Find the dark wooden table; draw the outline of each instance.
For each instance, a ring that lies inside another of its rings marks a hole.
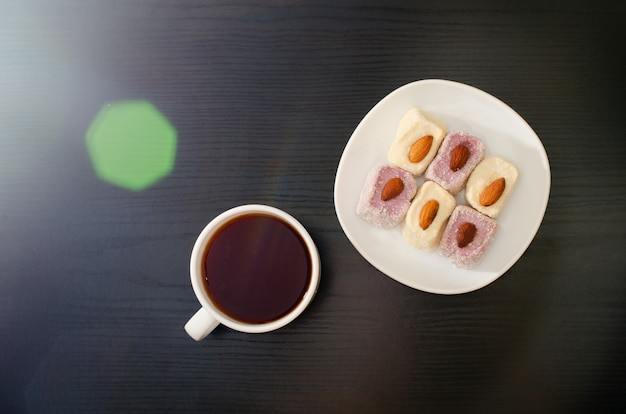
[[[624,4],[512,2],[491,7],[472,2],[383,2],[289,1],[245,2],[179,1],[8,1],[0,3],[0,413],[167,412],[525,412],[555,413],[620,411],[626,409],[626,153]],[[333,208],[333,184],[342,150],[359,121],[377,101],[402,84],[425,78],[449,79],[473,85],[503,100],[522,115],[541,138],[550,160],[553,184],[546,214],[537,236],[521,259],[502,278],[478,291],[452,297],[413,290],[380,273],[358,254],[342,231]],[[222,210],[244,203],[267,203],[292,213],[310,230],[322,256],[322,283],[312,305],[293,324],[267,335],[242,334],[221,326],[208,338],[196,344],[183,330],[183,325],[199,306],[189,283],[188,264],[192,244],[203,226]],[[174,168],[164,178],[139,192],[103,182],[94,171],[86,145],[86,131],[105,102],[148,100],[170,121],[178,136]]]

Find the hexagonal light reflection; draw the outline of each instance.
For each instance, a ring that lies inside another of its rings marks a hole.
[[[169,175],[174,167],[177,145],[177,131],[163,114],[148,101],[138,100],[136,101],[119,101],[104,105],[92,122],[86,134],[86,145],[93,166],[100,179],[111,184],[133,191],[142,191]]]

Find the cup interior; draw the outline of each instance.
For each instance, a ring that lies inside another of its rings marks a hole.
[[[235,330],[250,333],[258,333],[267,332],[281,328],[299,316],[313,299],[319,285],[320,273],[320,260],[318,251],[311,237],[305,228],[294,217],[279,209],[267,205],[251,204],[236,207],[226,211],[217,216],[202,230],[193,247],[190,263],[190,273],[193,289],[201,305],[216,319],[221,323]],[[310,260],[310,273],[309,281],[301,300],[287,313],[277,319],[261,323],[248,323],[234,318],[224,312],[214,303],[209,294],[204,279],[204,255],[209,244],[218,230],[235,218],[252,214],[260,214],[274,217],[288,224],[300,237],[306,247]]]

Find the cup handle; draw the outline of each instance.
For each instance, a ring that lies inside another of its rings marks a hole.
[[[219,322],[203,308],[200,308],[189,321],[185,324],[184,328],[190,337],[197,341],[204,339],[209,334],[219,325]]]

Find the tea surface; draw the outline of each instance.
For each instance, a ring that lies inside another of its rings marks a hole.
[[[205,252],[203,268],[207,291],[212,300],[224,313],[241,322],[257,324],[269,322],[280,318],[293,309],[302,299],[311,279],[311,258],[304,241],[296,231],[287,223],[275,217],[255,213],[238,217],[224,224],[213,237]]]

